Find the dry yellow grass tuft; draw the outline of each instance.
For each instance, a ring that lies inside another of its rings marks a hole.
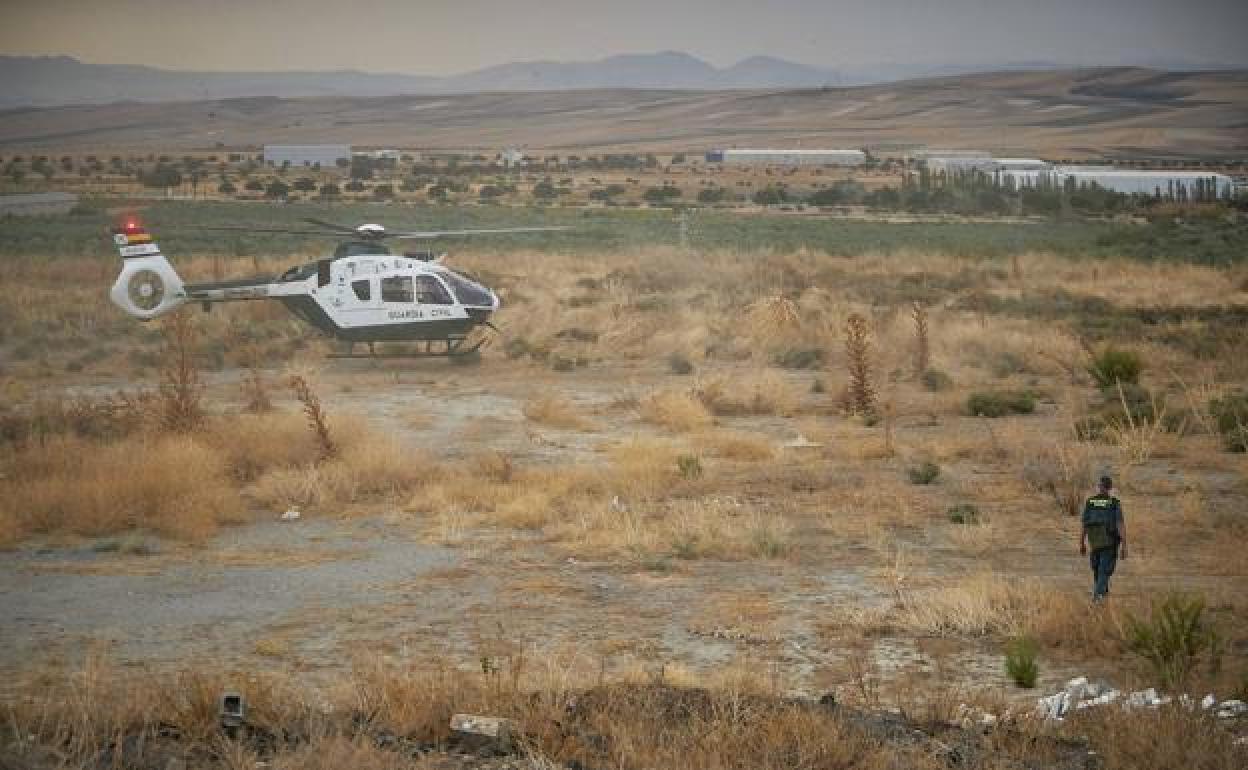
[[[695,444],[701,448],[725,459],[757,462],[774,459],[777,451],[776,444],[765,436],[738,431],[720,430],[698,434],[695,438]]]
[[[698,398],[717,416],[762,415],[791,416],[796,412],[800,403],[800,394],[790,381],[774,369],[761,369],[745,373],[711,377],[699,383],[696,392]]]
[[[6,462],[9,471],[0,484],[0,530],[22,537],[33,534],[65,532],[84,535],[98,535],[140,529],[174,537],[196,539],[210,535],[221,523],[241,521],[243,508],[230,477],[224,456],[205,443],[189,437],[155,437],[139,435],[106,446],[72,437],[58,437],[25,448]]]
[[[651,395],[641,401],[640,410],[642,418],[647,422],[679,432],[688,432],[705,428],[713,424],[713,417],[704,404],[697,398],[686,391],[672,390],[664,390]]]
[[[593,423],[578,412],[568,399],[547,395],[531,400],[524,405],[523,412],[526,418],[534,422],[551,427],[568,430],[580,430],[584,431],[593,429]]]

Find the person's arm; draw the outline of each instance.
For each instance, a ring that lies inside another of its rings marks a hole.
[[[1086,555],[1087,528],[1087,508],[1085,504],[1085,510],[1081,517],[1079,545],[1079,553],[1082,555]]]

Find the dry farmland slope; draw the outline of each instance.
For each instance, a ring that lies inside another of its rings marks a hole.
[[[0,111],[0,149],[73,148],[185,148],[289,142],[344,142],[438,149],[498,148],[509,145],[574,151],[640,148],[646,151],[687,150],[744,144],[870,146],[922,144],[1068,157],[1110,155],[1241,156],[1248,153],[1248,71],[1169,73],[1131,67],[1016,73],[992,73],[919,80],[864,87],[793,90],[700,92],[623,90],[345,98],[254,98],[163,104],[123,104]]]

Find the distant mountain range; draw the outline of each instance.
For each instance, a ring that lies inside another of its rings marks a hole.
[[[693,90],[772,89],[862,85],[920,77],[962,74],[985,70],[1016,71],[1055,69],[1064,65],[1052,62],[1022,62],[987,65],[870,65],[851,71],[818,68],[768,56],[753,56],[721,69],[686,53],[669,51],[650,54],[625,54],[587,62],[534,61],[503,64],[463,74],[440,77],[338,70],[314,72],[204,72],[167,70],[144,66],[89,64],[67,56],[0,56],[0,108],[129,102],[192,101],[249,97],[372,96],[530,91],[556,91],[611,88]],[[1150,63],[1164,69],[1208,69],[1212,66],[1177,62]]]

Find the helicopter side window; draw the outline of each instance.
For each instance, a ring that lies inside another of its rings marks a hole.
[[[385,302],[392,302],[411,303],[415,301],[415,295],[413,287],[413,281],[411,276],[390,276],[381,279],[381,299]]]
[[[366,301],[370,300],[371,296],[371,287],[369,279],[351,281],[351,286],[355,295],[359,300]]]
[[[421,304],[434,304],[445,305],[452,304],[451,296],[443,285],[435,277],[428,275],[418,275],[415,279],[417,301]]]

